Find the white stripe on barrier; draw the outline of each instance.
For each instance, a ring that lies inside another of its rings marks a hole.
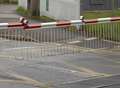
[[[0,23],[0,27],[8,27],[9,24],[7,23]]]
[[[98,18],[98,21],[111,21],[112,18],[108,17],[109,18]]]
[[[112,18],[108,17],[110,18],[99,18],[97,19],[98,23],[102,23],[111,22]]]
[[[73,24],[77,24],[82,25],[83,23],[83,21],[81,20],[71,20],[70,22]]]
[[[46,27],[51,26],[56,26],[57,22],[51,22],[47,23],[41,23],[40,25],[41,27],[45,27],[48,26]]]
[[[0,29],[11,29],[12,28],[13,29],[24,28],[24,25],[21,23],[0,23]]]
[[[7,29],[8,27],[8,23],[0,23],[0,29]]]
[[[23,23],[25,19],[24,17],[20,17],[19,20],[22,24]]]

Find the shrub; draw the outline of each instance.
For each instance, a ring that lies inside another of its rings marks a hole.
[[[24,8],[20,6],[20,8],[19,6],[16,10],[17,13],[23,16],[30,17],[31,13],[29,10],[27,10]]]

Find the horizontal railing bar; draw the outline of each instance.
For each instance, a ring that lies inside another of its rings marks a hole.
[[[89,24],[93,24],[97,23],[95,24],[100,23],[107,23],[111,22],[120,21],[120,17],[108,17],[106,18],[89,19],[77,20],[64,21],[50,22],[44,23],[30,24],[28,24],[27,20],[23,19],[22,21],[22,18],[20,22],[10,23],[0,23],[0,29],[2,29],[2,27],[5,28],[19,27],[23,27],[25,29],[29,29],[40,28],[44,27],[42,28],[47,27],[58,27],[65,26],[80,25]]]

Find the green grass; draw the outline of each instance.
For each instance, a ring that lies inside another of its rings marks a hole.
[[[98,37],[100,39],[102,39],[114,41],[119,41],[120,43],[120,22],[112,22],[114,23],[110,23],[96,24],[88,24],[83,26],[84,30],[86,30],[86,32],[87,32],[89,36]]]
[[[115,41],[119,41],[120,43],[120,22],[114,22],[110,23],[98,24],[88,24],[83,26],[86,31],[89,32],[89,35],[99,37],[101,39],[103,39]],[[100,18],[111,17],[116,16],[120,16],[120,9],[116,9],[118,10],[109,10],[105,11],[107,10],[101,11],[87,11],[82,14],[80,14],[86,18],[84,19],[91,19]]]
[[[23,16],[28,17],[32,14],[31,13],[29,10],[27,10],[20,6],[20,8],[19,6],[16,10],[17,13]]]
[[[120,9],[116,10],[111,10],[97,11],[87,11],[81,14],[81,15],[85,17],[85,19],[88,19],[101,18],[115,16],[120,16]]]

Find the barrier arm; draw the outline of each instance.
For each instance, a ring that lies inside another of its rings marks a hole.
[[[0,29],[10,29],[13,28],[11,29],[18,28],[24,28],[25,23],[26,23],[28,22],[24,19],[26,18],[21,17],[19,20],[19,22],[15,22],[7,23],[0,23]]]
[[[106,17],[108,18],[104,18],[90,19],[85,19],[81,20],[83,19],[77,20],[61,21],[53,22],[43,23],[31,24],[27,24],[25,27],[25,29],[32,29],[41,28],[54,27],[65,27],[74,25],[74,26],[78,25],[77,26],[88,24],[93,24],[102,23],[106,23],[120,21],[120,17]]]
[[[52,22],[42,23],[32,24],[28,24],[28,21],[23,17],[22,16],[19,20],[19,22],[5,23],[0,23],[0,29],[3,29],[16,28],[31,29],[39,28],[54,27],[63,27],[61,26],[65,27],[63,26],[67,27],[65,26],[79,25],[90,24],[105,23],[117,21],[120,21],[120,17],[110,17],[104,18],[90,19],[85,19],[81,20],[80,18],[80,20],[76,20],[62,21]]]

